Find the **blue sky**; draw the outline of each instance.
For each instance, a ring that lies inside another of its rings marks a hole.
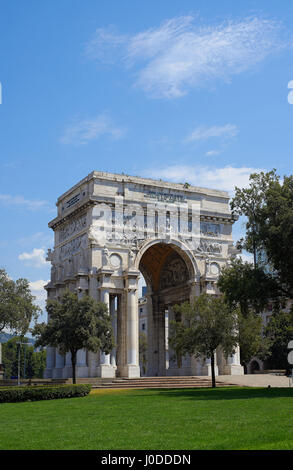
[[[52,246],[53,238],[47,224],[56,214],[56,198],[93,170],[97,170],[145,176],[233,191],[234,186],[245,186],[250,172],[275,168],[280,175],[291,174],[293,110],[288,101],[288,84],[293,78],[293,9],[290,1],[173,1],[169,0],[127,1],[64,0],[38,1],[1,1],[0,81],[2,86],[2,102],[0,106],[0,203],[1,219],[0,244],[0,266],[5,268],[12,278],[27,277],[40,305],[44,305],[43,285],[49,278],[49,265],[45,260],[45,252]],[[235,225],[235,239],[240,234],[241,225]]]

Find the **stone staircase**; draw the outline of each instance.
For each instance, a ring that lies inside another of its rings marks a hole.
[[[181,376],[171,377],[165,376],[167,377],[145,377],[129,379],[125,378],[119,378],[111,379],[98,383],[92,383],[92,389],[134,389],[157,388],[207,388],[212,386],[211,378],[198,376]],[[234,384],[221,383],[216,381],[216,386],[219,387],[234,385]]]

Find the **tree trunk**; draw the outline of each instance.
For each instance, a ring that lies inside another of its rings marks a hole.
[[[212,351],[211,356],[211,364],[212,380],[212,388],[216,388],[215,371],[215,364],[214,351]]]
[[[75,352],[71,352],[72,371],[73,380],[73,384],[76,384],[76,357],[77,353]]]

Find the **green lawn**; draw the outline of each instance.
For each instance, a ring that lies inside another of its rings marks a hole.
[[[102,449],[188,450],[199,449],[293,449],[293,388],[227,388],[214,389],[155,389],[112,391],[99,391],[91,393],[88,397],[34,402],[0,404],[0,449],[52,449],[56,450],[67,449]]]

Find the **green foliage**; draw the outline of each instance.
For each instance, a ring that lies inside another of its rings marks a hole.
[[[231,309],[225,300],[223,295],[218,297],[206,294],[202,294],[195,298],[192,304],[186,302],[180,306],[175,306],[174,311],[182,317],[179,322],[171,322],[171,331],[170,344],[178,354],[192,354],[198,356],[203,355],[211,358],[213,387],[215,386],[214,355],[217,348],[221,346],[226,355],[232,354],[237,344],[237,312]]]
[[[234,259],[225,267],[222,270],[218,280],[218,287],[225,297],[229,304],[233,309],[239,306],[243,315],[248,315],[249,310],[259,313],[263,311],[273,299],[279,299],[282,295],[277,281],[270,273],[266,273],[261,266],[255,266],[251,263],[244,262],[240,259]]]
[[[143,450],[184,450],[188,449],[207,450],[269,450],[292,449],[293,436],[292,421],[292,408],[293,388],[222,387],[217,389],[207,388],[174,389],[112,390],[110,394],[105,390],[98,390],[85,397],[68,400],[1,404],[0,450],[56,450],[67,450],[68,454],[74,450],[105,450],[104,454],[108,455],[110,450],[124,449]]]
[[[33,346],[21,344],[20,349],[20,378],[42,378],[44,370],[46,366],[46,350],[35,351]],[[27,343],[29,340],[26,338],[18,337],[14,337],[5,343],[2,343],[2,361],[4,365],[4,373],[6,378],[18,375],[18,350],[19,346],[17,342]]]
[[[292,368],[288,363],[287,354],[288,356],[288,350],[287,348],[289,341],[293,339],[293,314],[292,310],[290,312],[278,311],[273,312],[272,316],[264,331],[265,338],[267,339],[269,346],[269,350],[268,352],[269,356],[267,360],[267,366],[272,369],[285,369],[288,371]]]
[[[233,214],[235,214],[246,217],[246,236],[238,242],[238,247],[246,250],[254,255],[254,264],[257,265],[257,254],[263,249],[263,241],[260,235],[259,230],[260,216],[266,203],[266,195],[268,190],[272,184],[279,181],[279,178],[276,174],[276,170],[271,171],[266,173],[262,172],[253,174],[250,175],[250,184],[248,188],[241,189],[235,186],[235,195],[231,202],[231,209]]]
[[[235,187],[235,196],[231,203],[231,209],[235,214],[246,216],[246,236],[238,245],[254,255],[254,266],[236,261],[223,270],[218,283],[220,290],[224,293],[230,305],[239,305],[243,316],[249,317],[251,308],[256,313],[264,311],[269,301],[273,303],[275,312],[270,323],[264,332],[264,338],[260,350],[253,354],[268,356],[267,365],[272,368],[288,368],[287,357],[287,343],[292,337],[292,317],[281,310],[286,301],[293,298],[293,181],[293,176],[285,176],[282,182],[274,169],[269,172],[250,175],[250,183],[248,188],[240,189]],[[241,355],[247,359],[251,352],[258,349],[253,332],[253,316],[243,328],[244,335],[240,338]]]
[[[252,311],[250,309],[244,316],[240,310],[238,313],[238,333],[240,352],[240,361],[242,365],[246,366],[254,355],[262,359],[264,359],[268,356],[269,352],[269,343],[267,339],[262,337],[262,320],[261,316],[257,315]]]
[[[73,380],[75,383],[75,375],[76,355],[78,350],[85,348],[93,352],[104,351],[107,355],[114,348],[114,341],[110,316],[107,307],[104,303],[98,302],[88,296],[83,296],[80,300],[76,294],[66,291],[60,301],[51,300],[47,301],[48,323],[37,324],[32,331],[33,336],[37,338],[35,346],[50,346],[57,347],[60,353],[64,355],[70,351],[73,370]]]
[[[259,237],[262,241],[262,245],[269,261],[278,277],[279,282],[288,297],[293,298],[293,248],[292,244],[293,230],[293,176],[285,177],[281,185],[279,180],[272,182],[266,193],[265,204],[258,217],[259,231]]]
[[[51,386],[37,386],[39,387],[27,386],[15,387],[11,386],[7,388],[0,388],[0,403],[17,402],[30,401],[49,400],[53,399],[68,398],[79,397],[88,395],[91,389],[91,385],[87,384],[75,384],[71,385]]]
[[[0,331],[7,328],[12,330],[23,336],[28,330],[31,321],[36,320],[41,309],[32,302],[36,299],[31,293],[28,280],[21,278],[15,281],[9,278],[5,270],[0,268]]]
[[[233,212],[247,217],[246,228],[246,238],[240,242],[241,247],[254,254],[255,264],[260,264],[265,263],[264,270],[270,270],[279,286],[280,291],[289,298],[293,298],[293,246],[292,242],[293,232],[293,176],[284,176],[283,182],[273,169],[271,172],[255,174],[250,175],[250,184],[249,188],[242,189],[236,188],[234,197],[231,203],[231,208]],[[259,263],[256,254],[260,254],[264,261]]]

